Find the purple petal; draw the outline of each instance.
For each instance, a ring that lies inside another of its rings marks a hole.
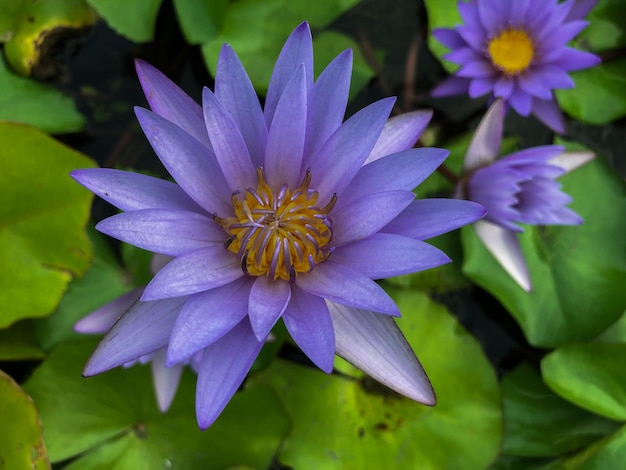
[[[552,91],[542,74],[534,73],[527,73],[518,77],[518,84],[523,91],[533,96],[543,99],[550,99],[552,96]]]
[[[414,201],[397,217],[382,229],[382,232],[400,235],[421,240],[425,240],[456,229],[482,218],[486,213],[485,208],[475,202],[451,199],[424,199]]]
[[[332,254],[332,261],[346,265],[372,279],[381,279],[421,271],[442,265],[451,261],[445,254],[438,249],[421,241],[406,237],[393,234],[377,233],[367,238],[336,249]]]
[[[348,49],[339,54],[324,70],[314,84],[309,97],[305,151],[305,155],[311,156],[316,155],[327,140],[340,126],[343,121],[349,93],[352,68],[352,51]],[[305,157],[307,163],[309,158]]]
[[[565,20],[566,22],[581,19],[586,17],[593,7],[597,4],[598,0],[576,0],[570,10],[568,15]]]
[[[393,319],[370,311],[360,310],[329,302],[328,305],[335,332],[337,354],[384,385],[411,399],[431,406],[436,403],[434,391],[418,359]]]
[[[448,48],[453,50],[464,46],[466,43],[455,29],[447,28],[434,28],[431,33],[441,43]]]
[[[262,110],[257,95],[249,78],[237,55],[228,44],[224,44],[221,50],[217,66],[215,80],[215,95],[236,123],[246,144],[255,167],[262,166],[267,136],[267,129]]]
[[[407,150],[413,147],[431,120],[433,112],[432,110],[421,110],[402,114],[388,119],[374,147],[367,158],[365,164],[370,163],[383,157],[402,151]]]
[[[250,153],[236,122],[213,93],[207,88],[203,89],[203,105],[204,115],[207,131],[215,152],[218,163],[231,190],[237,190],[244,191],[249,188],[256,187],[256,173],[250,157]]]
[[[515,81],[511,78],[503,74],[494,84],[493,92],[495,98],[504,98],[505,100],[509,98],[515,88]]]
[[[167,354],[167,366],[189,360],[194,354],[217,341],[238,324],[248,313],[248,299],[252,282],[247,278],[242,278],[225,285],[197,294],[191,295],[183,307],[174,325],[169,342]]]
[[[294,285],[291,292],[291,299],[283,315],[285,325],[289,333],[296,343],[311,360],[316,365],[326,373],[332,373],[335,350],[335,344],[333,324],[325,302],[322,298],[310,294]]]
[[[328,200],[335,193],[339,194],[350,182],[370,153],[379,137],[383,127],[395,102],[395,98],[387,98],[376,102],[359,111],[344,123],[330,138],[311,162],[310,166],[312,177],[312,187],[318,191],[321,200]]]
[[[510,8],[509,17],[508,21],[514,28],[519,29],[523,28],[526,18],[529,7],[530,0],[516,0],[510,3]]]
[[[444,55],[443,58],[451,62],[461,65],[468,62],[473,61],[479,61],[483,60],[483,56],[473,49],[469,47],[462,47]]]
[[[173,260],[173,257],[166,255],[155,253],[152,258],[150,265],[150,270],[153,275],[160,271],[163,267]]]
[[[208,148],[212,148],[206,131],[201,107],[175,84],[153,66],[144,61],[137,59],[135,62],[137,74],[146,97],[153,112],[178,126]]]
[[[449,154],[449,151],[435,148],[420,148],[407,150],[375,161],[362,167],[348,186],[335,206],[337,210],[355,200],[375,193],[400,190],[411,191],[421,183],[440,166]]]
[[[501,30],[509,17],[509,3],[500,1],[490,2],[486,0],[481,0],[476,3],[478,15],[487,35],[492,37],[500,33]]]
[[[330,260],[318,265],[309,273],[300,274],[297,279],[297,286],[312,294],[343,305],[370,310],[390,315],[399,315],[398,307],[385,291],[375,282],[368,277],[348,267]]]
[[[487,249],[504,269],[518,284],[523,289],[529,293],[532,289],[529,275],[525,260],[518,241],[516,233],[484,220],[474,223],[474,228],[479,238]]]
[[[201,429],[206,429],[215,421],[243,381],[264,343],[257,340],[247,319],[243,319],[240,323],[222,338],[206,348],[198,372],[198,378],[196,392],[196,411],[198,423]]]
[[[577,151],[579,152],[566,152],[559,155],[553,158],[547,162],[551,165],[561,167],[566,172],[569,172],[587,163],[596,157],[593,152]]]
[[[83,376],[92,376],[137,359],[166,346],[173,326],[177,316],[187,297],[176,298],[147,302],[137,301],[120,319],[100,343],[89,360],[83,372]]]
[[[168,171],[189,196],[210,213],[218,213],[226,216],[232,213],[230,202],[231,191],[227,184],[212,152],[191,136],[175,125],[156,114],[142,108],[136,107],[135,112],[147,138],[159,158]]]
[[[303,22],[293,31],[285,43],[276,62],[270,81],[264,107],[267,127],[270,128],[277,107],[281,97],[287,84],[300,64],[304,64],[304,69],[306,73],[306,89],[311,90],[313,82],[313,52],[311,32],[308,23]]]
[[[468,44],[474,49],[478,51],[484,50],[486,46],[487,39],[484,32],[471,27],[467,25],[459,26],[456,29],[464,41]]]
[[[485,60],[476,60],[467,63],[462,66],[456,73],[457,77],[472,78],[482,78],[491,77],[496,75],[496,71],[491,63]]]
[[[471,80],[471,82],[468,91],[470,98],[477,98],[488,93],[492,91],[495,84],[495,77],[489,77],[487,78],[478,78]]]
[[[166,350],[165,347],[156,353],[152,359],[151,364],[153,383],[159,409],[163,413],[168,410],[175,396],[184,367],[184,365],[177,365],[166,368],[165,364]]]
[[[532,96],[525,92],[521,88],[517,87],[513,92],[509,98],[508,102],[515,111],[522,116],[527,116],[531,113],[532,100],[533,100]]]
[[[589,52],[576,50],[571,48],[562,48],[558,56],[549,63],[554,66],[566,71],[576,71],[592,67],[600,64],[601,60],[598,56]]]
[[[237,258],[234,254],[227,251],[221,246],[199,249],[176,258],[159,271],[145,289],[142,300],[153,300],[192,294],[212,289],[229,283],[243,276],[240,264]]]
[[[289,283],[281,280],[271,280],[266,276],[258,276],[251,288],[249,300],[249,317],[252,328],[256,336],[259,341],[265,341],[272,328],[284,311],[291,297],[291,288]]]
[[[463,169],[464,173],[470,172],[478,168],[491,164],[497,157],[499,153],[502,138],[505,109],[503,100],[499,99],[492,104],[479,124],[470,143],[464,160]]]
[[[565,121],[560,109],[554,98],[550,100],[545,100],[534,98],[532,104],[532,111],[534,116],[555,132],[561,134],[565,133]]]
[[[376,193],[365,196],[345,205],[336,211],[331,213],[333,234],[332,242],[334,246],[341,246],[354,241],[365,238],[378,231],[392,220],[406,208],[414,199],[414,194],[408,191],[392,191],[381,193]]]
[[[84,334],[100,334],[105,333],[110,330],[119,319],[134,303],[138,301],[143,292],[143,287],[132,290],[99,308],[77,322],[73,328],[76,332]]]
[[[143,210],[127,212],[115,215],[104,220],[96,225],[96,229],[112,237],[146,250],[172,256],[178,256],[194,250],[208,246],[221,246],[226,238],[223,230],[209,218],[197,213],[159,209],[147,209]]]
[[[174,209],[198,212],[205,212],[177,185],[165,180],[130,172],[105,168],[90,168],[71,171],[70,175],[78,182],[111,204],[124,211],[129,211],[153,208]]]
[[[433,97],[443,97],[464,94],[468,92],[471,79],[454,76],[452,76],[447,78],[440,84],[431,91],[430,95]]]
[[[304,66],[300,65],[296,70],[292,78],[285,87],[277,106],[268,136],[265,158],[265,168],[267,180],[270,186],[277,190],[285,183],[291,188],[296,188],[303,157],[307,122],[307,98],[306,81]]]

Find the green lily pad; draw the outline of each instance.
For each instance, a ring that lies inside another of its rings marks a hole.
[[[541,457],[558,456],[565,453],[577,450],[616,430],[617,424],[581,409],[555,395],[542,381],[539,373],[526,364],[522,364],[503,378],[502,385],[505,435],[502,452],[508,456]]]
[[[620,318],[608,328],[597,337],[596,336],[595,341],[606,343],[626,343],[626,311]]]
[[[573,41],[579,48],[600,51],[604,51],[618,48],[622,46],[626,45],[626,4],[620,1],[610,0],[599,0],[586,17],[590,24]]]
[[[265,386],[251,387],[236,395],[212,427],[203,432],[198,429],[195,417],[194,397],[195,375],[185,370],[175,399],[169,411],[163,415],[157,408],[151,383],[149,367],[135,366],[128,369],[119,368],[94,377],[82,378],[81,370],[98,342],[89,339],[60,344],[26,384],[25,388],[35,401],[40,411],[50,460],[56,462],[79,456],[67,469],[97,469],[210,468],[227,468],[238,465],[267,468],[288,426],[286,417],[274,393]]]
[[[338,16],[356,4],[360,0],[330,0],[322,2],[295,2],[287,0],[269,0],[265,1],[249,0],[241,0],[236,2],[231,2],[225,16],[222,31],[215,39],[203,45],[202,52],[209,71],[214,74],[220,49],[223,43],[229,43],[237,53],[245,67],[253,84],[260,93],[265,94],[275,61],[287,37],[296,26],[306,19],[313,29],[322,29]],[[320,66],[325,66],[342,49],[331,51],[327,48],[330,44],[326,41],[318,52],[314,47],[316,63]],[[354,48],[355,71],[368,67],[358,53],[358,48]],[[348,43],[348,39],[344,39],[344,44]],[[352,77],[358,84],[358,78]]]
[[[24,76],[33,76],[43,80],[49,79],[57,76],[62,70],[58,56],[67,42],[87,33],[98,17],[84,0],[26,1],[17,0],[15,9],[12,13],[12,23],[4,49],[4,54],[8,62],[17,73]]]
[[[271,367],[253,378],[254,383],[268,384],[274,388],[283,402],[292,420],[291,432],[285,439],[279,460],[292,468],[391,468],[414,468],[417,461],[422,469],[460,468],[467,469],[485,469],[497,454],[501,437],[500,397],[495,375],[478,344],[443,307],[435,303],[422,293],[394,290],[396,299],[404,316],[397,321],[428,373],[438,397],[437,406],[430,408],[399,396],[351,367],[341,367],[342,374],[327,375],[319,370],[276,359]]]
[[[584,224],[576,226],[525,227],[525,232],[518,236],[529,270],[533,287],[532,292],[526,293],[509,277],[484,247],[470,226],[462,229],[462,239],[466,256],[464,262],[464,273],[499,299],[520,325],[530,343],[536,346],[555,347],[567,342],[593,339],[620,317],[626,304],[626,290],[622,288],[626,270],[626,252],[623,248],[623,235],[626,231],[626,191],[624,185],[598,157],[590,163],[560,178],[564,191],[574,199],[570,207],[584,219]]]
[[[573,456],[561,458],[546,465],[537,468],[537,470],[598,470],[621,469],[626,461],[626,425],[611,435]]]
[[[153,39],[156,20],[162,1],[163,0],[145,0],[139,1],[117,0],[86,0],[110,26],[118,33],[135,42],[147,42]]]
[[[41,359],[45,357],[45,354],[35,337],[35,330],[32,321],[24,320],[14,324],[9,328],[0,330],[0,361],[14,361],[28,359]]]
[[[72,99],[66,96],[60,91],[49,86],[38,83],[32,80],[15,75],[6,65],[4,58],[0,56],[0,121],[11,121],[29,124],[49,133],[63,133],[79,131],[84,127],[85,121],[84,117],[78,112]]]
[[[575,89],[557,90],[556,95],[559,103],[563,110],[578,120],[591,124],[598,125],[606,124],[626,115],[626,97],[623,91],[626,86],[626,58],[611,60],[593,68],[570,74],[575,83]]]
[[[626,420],[626,374],[624,374],[624,364],[626,364],[626,343],[579,343],[564,345],[546,356],[542,361],[541,366],[543,377],[547,385],[559,395],[583,408],[611,419],[622,421]]]
[[[217,37],[221,30],[229,4],[229,0],[214,0],[208,1],[186,0],[174,0],[174,5],[181,29],[186,39],[189,44],[199,44],[209,42]]]
[[[0,43],[3,43],[10,39],[14,36],[15,20],[16,16],[22,4],[22,0],[0,0]]]
[[[3,169],[0,173],[0,185],[3,195],[3,202],[0,206],[0,256],[3,268],[0,272],[0,304],[12,307],[3,309],[0,315],[0,328],[8,326],[20,319],[47,316],[54,310],[73,275],[82,275],[88,267],[91,256],[91,247],[84,228],[90,212],[92,194],[69,178],[69,172],[75,169],[95,166],[91,160],[61,144],[34,128],[10,123],[0,123],[0,140],[3,144]]]
[[[98,308],[131,290],[133,286],[128,275],[120,265],[107,239],[92,228],[89,232],[94,254],[92,265],[82,278],[72,280],[56,311],[48,317],[37,321],[36,326],[37,337],[42,348],[49,350],[55,345],[63,341],[82,336],[73,331],[73,325],[79,320]]]
[[[43,441],[41,425],[37,411],[31,399],[10,376],[0,370],[0,467],[13,470],[42,470],[50,468],[45,446]]]

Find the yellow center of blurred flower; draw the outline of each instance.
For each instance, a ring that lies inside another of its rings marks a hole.
[[[258,168],[257,173],[258,185],[256,190],[249,189],[241,200],[238,194],[233,194],[232,201],[236,216],[225,219],[216,217],[216,222],[222,226],[230,236],[225,245],[228,250],[238,255],[244,272],[253,276],[267,275],[272,280],[281,279],[294,283],[297,273],[308,272],[313,269],[314,265],[324,261],[330,254],[327,246],[332,237],[331,222],[328,215],[336,201],[335,195],[324,208],[317,207],[318,193],[308,188],[312,176],[308,172],[299,187],[292,191],[285,185],[276,193],[265,181],[263,168]]]
[[[517,29],[507,29],[490,41],[488,45],[488,51],[493,65],[509,75],[516,75],[526,70],[530,64],[534,56],[534,49],[532,41],[525,31]]]

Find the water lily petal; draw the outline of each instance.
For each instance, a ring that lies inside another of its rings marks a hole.
[[[397,305],[382,288],[368,277],[344,265],[336,263],[329,259],[317,266],[309,273],[300,274],[297,279],[297,285],[309,293],[343,305],[366,309],[390,315],[399,316],[399,311]]]
[[[557,103],[554,98],[550,100],[543,100],[538,98],[534,98],[532,104],[532,112],[534,116],[555,132],[560,134],[565,133],[566,129],[564,117]]]
[[[372,279],[380,279],[412,273],[436,267],[451,261],[442,251],[428,244],[418,240],[393,234],[377,233],[365,239],[338,248],[332,252],[332,261],[346,265]]]
[[[92,376],[135,360],[166,346],[174,323],[179,312],[187,298],[182,296],[176,298],[147,302],[137,301],[124,314],[100,343],[89,360],[83,372],[83,376]]]
[[[432,110],[421,110],[407,113],[392,117],[387,120],[375,145],[366,160],[364,164],[368,164],[385,156],[409,149],[413,147],[431,120],[433,112]]]
[[[74,331],[84,334],[100,334],[108,332],[124,313],[139,300],[143,292],[144,287],[134,289],[99,308],[77,322],[73,327]]]
[[[252,328],[256,336],[259,341],[265,341],[272,328],[284,311],[291,297],[291,288],[289,283],[281,280],[274,281],[265,276],[258,276],[251,288],[249,300],[249,317]]]
[[[335,331],[336,351],[338,355],[383,384],[395,391],[413,400],[428,405],[435,405],[436,401],[435,395],[427,376],[410,346],[392,318],[365,310],[356,309],[331,302],[327,302]]]
[[[118,214],[103,220],[96,225],[96,229],[112,237],[146,250],[172,256],[178,256],[194,250],[208,246],[222,246],[225,238],[223,230],[207,217],[196,213],[177,210],[151,209],[127,212]]]
[[[488,221],[480,220],[473,225],[479,238],[488,250],[511,277],[519,284],[521,288],[528,292],[532,289],[530,278],[527,267],[516,233],[505,229]]]
[[[244,68],[236,54],[228,44],[224,44],[220,52],[215,77],[215,95],[236,123],[246,144],[255,167],[263,165],[264,150],[267,140],[267,129],[262,109],[253,86]],[[206,128],[202,129],[206,132]]]
[[[575,152],[564,152],[553,158],[547,162],[551,165],[557,166],[568,172],[569,172],[587,163],[596,157],[593,152],[579,151]]]
[[[499,154],[502,136],[505,110],[505,105],[503,100],[497,99],[490,107],[480,122],[469,145],[465,158],[463,166],[463,172],[469,172],[480,167],[485,166],[493,162]]]
[[[151,361],[151,367],[154,387],[158,406],[160,411],[164,413],[168,410],[175,396],[184,367],[184,365],[177,365],[170,367],[165,366],[166,351],[164,347],[155,354]]]
[[[183,307],[174,325],[169,342],[167,353],[167,366],[189,360],[197,352],[218,340],[239,323],[248,313],[248,299],[252,283],[250,279],[242,278],[228,284],[203,292],[191,295]]]
[[[484,207],[474,202],[461,200],[429,198],[421,200],[415,200],[393,220],[383,228],[381,232],[400,235],[420,240],[425,240],[456,229],[476,221],[485,216],[486,212]]]
[[[163,164],[184,191],[202,207],[210,213],[218,213],[228,215],[232,212],[230,201],[231,192],[212,152],[189,134],[167,120],[152,112],[142,108],[136,107],[135,112],[145,134],[155,152]]]
[[[168,181],[140,174],[108,168],[90,168],[71,171],[70,175],[78,182],[114,206],[124,211],[129,211],[153,208],[174,209],[197,212],[205,212],[177,185]]]
[[[212,149],[206,130],[201,107],[172,81],[151,65],[137,58],[135,62],[137,74],[146,97],[153,112],[178,126],[208,148]]]
[[[240,264],[236,256],[232,253],[228,252],[221,246],[213,246],[196,250],[176,258],[159,271],[145,289],[142,300],[146,301],[187,295],[205,291],[227,284],[243,276]]]
[[[257,340],[247,319],[243,319],[240,323],[222,338],[206,348],[198,370],[198,378],[196,392],[196,411],[199,427],[204,430],[215,421],[243,381],[264,343]]]
[[[328,374],[332,372],[335,352],[335,343],[333,326],[326,302],[322,298],[310,294],[294,285],[291,291],[291,298],[283,315],[285,325],[289,333],[296,343],[315,365]]]

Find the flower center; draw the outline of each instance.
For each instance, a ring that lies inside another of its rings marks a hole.
[[[525,31],[517,29],[507,29],[490,41],[488,45],[488,51],[493,65],[509,75],[516,75],[527,69],[531,62],[534,56],[534,49],[531,39]]]
[[[308,170],[301,184],[292,191],[285,183],[276,194],[265,180],[263,168],[257,168],[258,185],[256,190],[249,189],[241,200],[237,193],[233,194],[232,201],[236,216],[223,219],[216,216],[216,222],[222,226],[230,236],[225,245],[228,250],[238,255],[244,273],[254,276],[266,275],[273,280],[280,278],[294,283],[297,273],[310,272],[315,265],[325,260],[331,254],[328,245],[332,237],[332,224],[328,215],[337,200],[335,195],[324,208],[317,207],[318,193],[308,188],[312,176]]]

